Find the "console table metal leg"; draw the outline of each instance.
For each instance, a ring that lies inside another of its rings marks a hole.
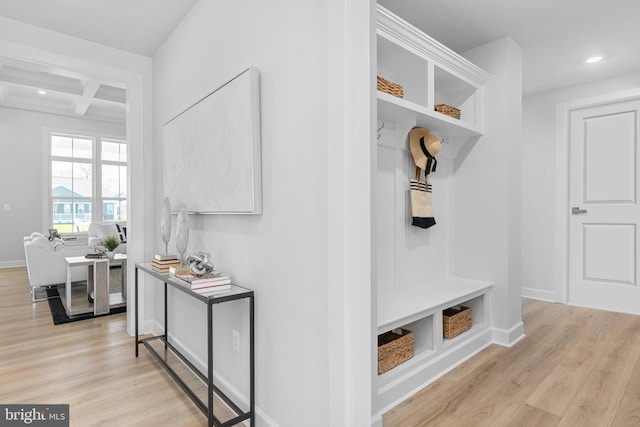
[[[254,349],[254,343],[255,339],[254,330],[254,297],[253,295],[249,297],[249,326],[250,330],[249,334],[250,346],[250,410],[251,414],[250,419],[250,424],[252,427],[255,426],[255,362],[254,358],[255,354]]]
[[[212,304],[207,304],[207,366],[208,388],[207,386],[208,394],[208,425],[213,426],[214,415],[213,380],[213,346],[212,323],[213,319],[212,310]]]
[[[139,268],[135,267],[134,293],[135,307],[134,305],[135,315],[135,357],[137,358],[139,355],[139,339],[138,310],[138,269]]]
[[[168,333],[168,317],[167,312],[168,314],[167,305],[167,284],[165,281],[164,286],[164,324],[165,346],[165,351],[167,348],[167,343],[169,342]]]

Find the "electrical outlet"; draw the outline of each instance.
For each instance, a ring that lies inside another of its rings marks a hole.
[[[4,211],[10,211],[11,209],[11,205],[9,203],[5,203],[4,206]]]
[[[239,353],[240,351],[240,335],[239,331],[235,330],[232,330],[232,349]]]

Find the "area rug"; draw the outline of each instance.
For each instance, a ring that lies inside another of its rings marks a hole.
[[[47,291],[48,302],[54,325],[62,324],[99,317],[101,317],[121,313],[126,311],[126,306],[113,308],[109,313],[98,315],[97,316],[92,313],[81,314],[71,317],[68,316],[62,303],[58,290],[54,288],[49,288]]]

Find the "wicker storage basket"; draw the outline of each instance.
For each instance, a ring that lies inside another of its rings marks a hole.
[[[459,120],[460,118],[460,110],[454,107],[444,104],[437,104],[439,105],[435,105],[435,111],[436,111],[449,116],[455,118]]]
[[[443,310],[443,334],[444,338],[449,339],[453,338],[471,328],[472,324],[471,308],[463,306],[453,307]]]
[[[394,96],[402,98],[403,96],[403,88],[401,85],[388,81],[381,77],[377,76],[377,89],[384,92],[388,93]]]
[[[401,333],[397,333],[393,331],[387,332],[378,336],[378,374],[381,374],[395,367],[413,357],[414,345],[414,337],[413,332],[401,328]]]

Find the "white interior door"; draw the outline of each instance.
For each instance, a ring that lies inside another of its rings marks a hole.
[[[632,100],[571,111],[569,141],[570,145],[569,202],[569,267],[568,300],[570,304],[609,310],[640,314],[640,290],[638,284],[638,225],[640,218],[640,209],[638,205],[639,161],[639,151],[637,145],[639,138],[638,114],[640,110],[640,100]]]

